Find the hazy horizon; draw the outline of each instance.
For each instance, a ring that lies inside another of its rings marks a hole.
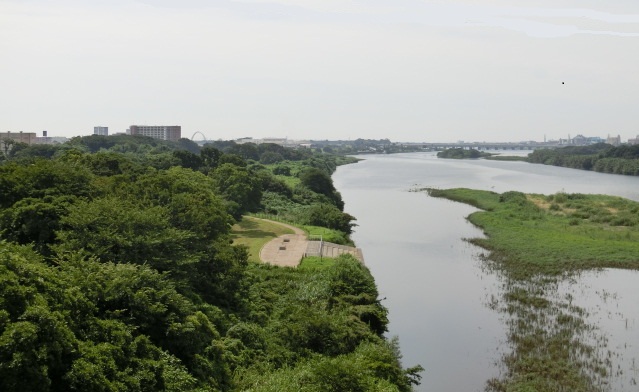
[[[400,142],[443,141],[514,141],[556,139],[579,135],[603,137],[621,135],[622,142],[639,134],[634,114],[639,95],[639,79],[634,68],[639,62],[639,1],[522,0],[515,5],[505,0],[362,1],[332,0],[115,0],[109,2],[69,0],[0,0],[0,48],[4,56],[0,66],[0,132],[48,132],[50,136],[92,135],[94,126],[108,126],[110,133],[123,132],[132,124],[181,125],[184,138],[201,131],[210,140],[246,137],[333,140],[388,138]]]

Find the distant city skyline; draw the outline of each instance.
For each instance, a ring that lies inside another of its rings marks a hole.
[[[91,135],[106,136],[122,134],[147,136],[165,140],[176,141],[180,138],[186,138],[197,142],[223,140],[231,140],[240,143],[264,143],[287,144],[287,141],[292,142],[315,141],[319,142],[326,141],[345,141],[357,139],[343,139],[339,138],[331,139],[308,138],[304,139],[292,138],[243,136],[238,138],[228,138],[224,139],[207,137],[197,130],[191,137],[181,134],[181,126],[138,126],[132,125],[126,131],[109,134],[108,127],[94,127],[93,134],[82,134],[63,136],[59,136],[48,134],[48,138],[57,142],[77,136],[87,136]],[[434,140],[436,139],[417,141],[395,140],[389,137],[373,138],[361,138],[369,140],[388,140],[392,143],[491,143],[526,143],[530,142],[541,143],[558,143],[562,145],[568,145],[575,144],[579,145],[601,143],[616,145],[623,144],[639,144],[639,137],[624,139],[619,135],[588,135],[578,134],[562,138],[546,138],[542,140],[490,140]],[[37,132],[0,132],[0,139],[14,139],[20,142],[22,137],[31,137],[38,143],[47,137],[47,131]],[[169,128],[173,129],[170,137],[166,132]],[[162,132],[152,128],[165,128]],[[130,130],[136,128],[135,132]]]
[[[397,142],[450,141],[540,141],[582,135],[603,137],[620,135],[623,142],[639,135],[639,122],[634,114],[639,100],[639,77],[635,69],[639,61],[639,2],[627,0],[605,2],[590,0],[521,0],[516,3],[504,0],[371,0],[366,2],[340,0],[114,0],[107,2],[87,0],[0,0],[0,47],[4,56],[0,66],[0,132],[48,132],[50,136],[91,135],[96,123],[108,126],[110,134],[124,132],[130,124],[181,124],[184,138],[200,132],[211,140],[248,137],[329,140],[388,138]]]

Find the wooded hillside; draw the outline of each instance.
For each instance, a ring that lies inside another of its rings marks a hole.
[[[345,158],[303,150],[290,150],[274,145],[237,145],[232,142],[221,142],[201,148],[186,138],[175,144],[134,136],[88,136],[57,146],[13,146],[0,163],[0,391],[409,391],[418,380],[420,367],[402,369],[397,341],[384,338],[388,321],[373,279],[368,270],[352,258],[344,257],[327,270],[287,269],[248,263],[246,247],[231,245],[230,226],[247,213],[268,210],[311,224],[339,229],[347,239],[354,218],[343,212],[343,203],[329,176]]]

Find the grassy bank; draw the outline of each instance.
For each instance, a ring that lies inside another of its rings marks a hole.
[[[472,214],[468,217],[469,221],[483,229],[488,238],[470,239],[476,244],[491,251],[491,258],[501,262],[506,272],[516,278],[524,278],[537,274],[557,274],[578,269],[613,267],[639,269],[639,221],[637,217],[639,203],[613,196],[573,194],[560,193],[548,196],[515,192],[499,194],[493,192],[464,189],[437,190],[431,189],[428,194],[435,197],[442,197],[472,205],[483,210]]]
[[[468,217],[469,221],[481,228],[487,237],[468,240],[490,251],[486,257],[487,265],[503,278],[502,297],[492,299],[487,305],[502,314],[508,328],[508,342],[512,351],[503,356],[504,376],[489,381],[486,390],[498,392],[513,391],[605,391],[615,372],[610,361],[614,348],[607,347],[607,339],[585,320],[587,315],[585,310],[573,305],[570,298],[557,295],[557,284],[566,276],[580,270],[609,267],[639,269],[639,223],[637,219],[639,203],[612,196],[557,193],[553,195],[525,194],[517,192],[498,193],[466,189],[428,190],[429,195],[469,204],[481,209]]]
[[[488,160],[507,161],[517,161],[528,162],[528,158],[524,156],[520,156],[500,155],[491,155],[493,156],[486,157],[484,158]]]

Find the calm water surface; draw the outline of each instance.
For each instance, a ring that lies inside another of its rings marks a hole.
[[[547,194],[559,192],[609,194],[639,200],[639,178],[596,173],[518,162],[437,159],[434,153],[405,154],[365,156],[361,163],[339,167],[333,178],[346,204],[345,211],[357,217],[357,226],[352,237],[363,250],[366,262],[377,282],[383,302],[390,310],[390,336],[399,335],[404,365],[409,366],[419,363],[426,369],[419,391],[482,391],[488,378],[499,376],[501,355],[507,351],[505,326],[500,314],[487,306],[493,297],[501,297],[499,277],[484,268],[479,256],[484,251],[462,240],[483,234],[464,219],[476,209],[466,205],[428,197],[425,193],[409,192],[414,187],[465,187],[503,192],[511,190]],[[561,283],[558,295],[572,294],[577,304],[590,312],[589,320],[600,328],[614,352],[613,366],[618,369],[612,383],[614,391],[634,391],[638,387],[632,383],[639,380],[634,363],[635,357],[639,366],[639,336],[639,321],[635,315],[639,300],[639,274],[631,271],[604,270],[584,273],[577,279]]]

